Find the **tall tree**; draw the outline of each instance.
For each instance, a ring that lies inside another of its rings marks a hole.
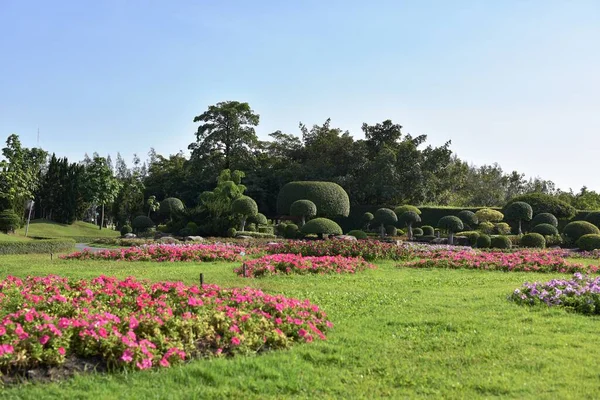
[[[101,217],[99,227],[101,230],[104,223],[105,206],[114,201],[119,192],[121,184],[117,178],[113,176],[113,172],[111,167],[106,158],[95,156],[90,166],[86,168],[86,172],[88,181],[88,192],[93,202],[101,206]]]

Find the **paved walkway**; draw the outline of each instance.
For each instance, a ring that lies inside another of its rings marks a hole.
[[[93,252],[96,252],[105,250],[109,250],[108,248],[92,247],[84,243],[77,243],[76,242],[75,247],[78,251],[82,251],[85,249],[87,249]]]

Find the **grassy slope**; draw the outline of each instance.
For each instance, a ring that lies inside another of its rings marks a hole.
[[[102,273],[122,277],[132,275],[153,280],[179,280],[195,284],[201,271],[208,282],[228,286],[253,285],[270,292],[309,299],[324,308],[335,325],[327,341],[297,346],[290,350],[234,359],[201,360],[167,370],[82,376],[65,382],[46,385],[27,385],[0,390],[0,396],[8,398],[252,398],[375,398],[380,397],[403,398],[427,397],[438,398],[592,398],[597,396],[598,384],[597,360],[600,356],[597,336],[600,319],[543,308],[531,309],[509,303],[505,297],[525,281],[547,280],[558,275],[450,270],[425,270],[395,269],[393,263],[380,263],[379,269],[352,276],[299,276],[249,280],[236,277],[231,271],[235,264],[138,263],[51,261],[45,256],[2,256],[0,276],[54,273],[74,277],[91,277]]]
[[[99,230],[96,225],[84,222],[78,221],[70,225],[61,224],[44,220],[36,220],[31,222],[29,229],[29,236],[36,237],[54,238],[67,237],[115,237],[119,236],[119,232],[108,229]],[[25,235],[25,227],[16,231],[20,235]]]
[[[2,233],[0,233],[0,242],[15,242],[24,241],[31,240],[23,236],[10,234],[10,235]]]

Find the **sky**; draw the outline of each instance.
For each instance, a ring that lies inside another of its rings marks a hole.
[[[276,129],[300,136],[299,121],[310,126],[332,118],[332,125],[349,131],[356,138],[362,138],[361,123],[373,124],[388,119],[403,126],[405,133],[428,135],[428,142],[436,146],[452,140],[451,149],[462,159],[477,165],[499,163],[506,172],[516,171],[554,181],[559,188],[579,190],[583,185],[600,192],[597,162],[600,157],[600,1],[594,0],[417,1],[386,0],[220,1],[197,0],[159,1],[142,0],[56,1],[0,0],[0,141],[15,133],[27,147],[40,145],[43,149],[76,161],[93,152],[114,157],[118,151],[129,161],[136,152],[143,160],[151,147],[164,156],[183,150],[195,139],[193,118],[217,102],[231,100],[248,102],[261,118],[256,133],[263,140]]]

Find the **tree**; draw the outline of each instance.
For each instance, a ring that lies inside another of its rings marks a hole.
[[[179,198],[169,197],[160,202],[160,206],[159,211],[162,215],[167,216],[170,221],[172,221],[174,216],[184,211],[185,207],[183,203]]]
[[[245,227],[246,221],[248,217],[258,215],[258,207],[255,201],[251,198],[247,196],[241,196],[234,200],[231,205],[231,211],[235,214],[241,215],[240,229],[243,233]]]
[[[474,212],[467,210],[461,210],[457,215],[461,220],[466,227],[467,225],[470,229],[474,229],[479,223],[479,220],[477,216]]]
[[[146,204],[148,207],[148,215],[146,216],[150,217],[151,212],[155,212],[160,209],[160,204],[161,203],[156,200],[156,196],[152,195],[147,199]]]
[[[540,213],[551,213],[559,219],[569,219],[575,216],[576,212],[575,208],[569,204],[551,195],[542,193],[531,193],[519,196],[512,199],[506,206],[507,207],[513,202],[524,202],[530,205],[532,208],[534,216]]]
[[[396,215],[393,210],[386,208],[380,208],[375,212],[374,217],[374,221],[380,228],[380,233],[382,240],[385,236],[385,225],[393,225],[399,221]]]
[[[408,228],[408,238],[412,240],[413,236],[412,225],[415,223],[421,222],[421,219],[418,213],[414,211],[404,211],[403,213],[398,216],[398,221],[401,223],[405,224]]]
[[[454,244],[454,233],[459,232],[465,228],[462,222],[458,217],[454,216],[445,216],[440,219],[438,223],[438,228],[446,230],[448,233],[448,244]]]
[[[86,170],[88,186],[88,193],[92,201],[93,202],[101,206],[101,216],[99,226],[101,230],[104,223],[105,205],[106,205],[114,201],[120,190],[121,184],[114,176],[111,167],[106,158],[95,156],[90,166]]]
[[[316,218],[309,221],[300,229],[303,234],[317,234],[321,240],[325,234],[330,235],[328,234],[340,235],[343,233],[341,227],[335,222],[329,219],[325,218]]]
[[[348,195],[344,189],[338,184],[331,182],[298,181],[288,183],[281,188],[277,198],[277,212],[281,215],[286,215],[290,212],[290,208],[293,203],[298,200],[310,200],[316,205],[317,211],[319,216],[333,217],[342,216],[348,216],[350,209],[350,204]]]
[[[518,222],[518,234],[522,236],[522,220],[531,221],[533,214],[532,207],[528,204],[524,202],[517,201],[509,204],[506,208],[504,214],[506,219]]]
[[[374,216],[373,214],[369,212],[365,212],[362,217],[361,220],[362,226],[366,229],[368,230],[370,225],[374,218]]]
[[[308,200],[297,200],[291,204],[290,209],[290,215],[292,216],[301,218],[301,223],[300,228],[305,224],[307,218],[311,218],[317,216],[317,207],[312,201]]]

